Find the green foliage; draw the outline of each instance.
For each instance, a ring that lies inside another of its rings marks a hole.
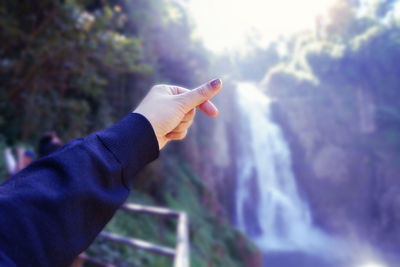
[[[99,1],[95,0],[35,1],[23,0],[0,2],[0,114],[0,151],[7,145],[14,145],[21,142],[35,144],[43,131],[56,130],[65,141],[109,125],[133,109],[153,83],[173,83],[188,87],[194,87],[208,78],[208,63],[206,52],[200,42],[193,39],[190,21],[178,0],[129,0]],[[170,155],[173,161],[160,166],[154,165],[135,180],[132,193],[129,200],[150,205],[163,205],[188,212],[190,219],[192,266],[243,266],[243,260],[236,241],[245,239],[228,224],[219,222],[202,204],[202,198],[206,191],[203,184],[185,164],[185,160],[176,161],[176,155]],[[123,212],[118,212],[107,227],[108,231],[174,247],[176,222],[146,215],[129,215]],[[171,266],[171,260],[164,257],[99,240],[88,249],[88,254],[119,266]],[[0,175],[5,178],[4,160],[0,154]]]
[[[0,156],[0,183],[2,183],[8,175],[8,174],[5,161],[4,154],[5,153],[1,153]],[[0,151],[4,152],[3,151],[5,150],[6,146],[2,139],[0,139]]]
[[[123,236],[137,238],[165,246],[174,247],[175,241],[175,233],[176,223],[172,220],[163,220],[162,217],[140,214],[131,215],[119,210],[111,222],[107,225],[106,230]],[[172,266],[172,260],[166,257],[147,252],[137,249],[133,249],[126,246],[113,244],[110,241],[98,240],[92,244],[87,253],[93,257],[109,263],[113,263],[118,266]],[[135,202],[145,203],[147,205],[157,205],[150,197],[137,191],[133,191],[131,195],[133,195]]]
[[[99,110],[108,89],[107,73],[112,72],[119,76],[127,72],[143,74],[147,68],[140,61],[141,43],[138,37],[126,37],[118,33],[118,27],[115,22],[119,15],[106,8],[94,13],[88,12],[82,3],[75,1],[42,1],[38,2],[24,1],[1,3],[0,11],[2,19],[0,23],[1,39],[5,40],[0,47],[0,75],[2,92],[0,102],[4,103],[1,108],[2,120],[8,122],[0,126],[7,140],[38,138],[37,134],[46,130],[57,129],[64,138],[76,137],[95,128],[104,126],[95,109]]]
[[[288,58],[276,67],[269,71],[265,83],[270,94],[282,100],[286,100],[296,97],[302,99],[313,110],[317,111],[313,117],[319,131],[329,133],[345,128],[347,132],[340,140],[337,136],[326,134],[326,138],[332,137],[331,142],[351,145],[363,139],[364,147],[370,150],[382,151],[399,156],[400,134],[399,120],[400,108],[400,78],[399,74],[400,64],[400,28],[390,11],[393,6],[393,1],[381,1],[369,7],[362,16],[356,14],[360,11],[358,4],[347,1],[338,1],[337,5],[331,10],[329,23],[320,25],[315,33],[306,33],[296,37]],[[367,116],[374,126],[369,130],[360,130],[363,117]],[[360,137],[360,131],[366,131],[370,134],[364,137]]]
[[[202,203],[206,189],[201,181],[189,167],[180,159],[167,160],[162,176],[161,182],[154,179],[139,191],[135,190],[131,193],[129,201],[146,205],[166,206],[173,209],[187,212],[189,219],[190,248],[191,266],[197,267],[206,266],[243,266],[245,252],[250,253],[256,250],[238,231],[233,229],[227,222],[220,221],[207,210]],[[138,238],[173,248],[176,243],[176,219],[163,220],[161,217],[141,214],[135,215],[130,215],[119,211],[105,229],[126,236]],[[88,250],[89,254],[107,262],[111,262],[119,266],[171,266],[171,260],[164,257],[122,246],[115,246],[103,241],[96,241]],[[158,197],[148,195],[155,182],[158,190]],[[244,240],[244,247],[239,249],[238,244]],[[144,176],[149,180],[150,169]]]
[[[191,29],[182,9],[173,1],[152,0],[116,1],[112,4],[95,1],[25,1],[0,2],[0,37],[3,41],[0,46],[0,130],[8,142],[19,140],[35,141],[39,134],[48,130],[57,130],[65,140],[77,137],[106,126],[130,111],[154,80],[176,83],[191,87],[201,79],[207,64],[204,55],[204,50],[198,42],[194,42],[190,37]]]

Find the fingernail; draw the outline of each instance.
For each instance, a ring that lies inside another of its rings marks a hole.
[[[218,89],[222,83],[220,79],[216,79],[210,82],[212,88],[214,89]]]

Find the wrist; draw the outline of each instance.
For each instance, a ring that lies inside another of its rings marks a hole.
[[[141,111],[139,108],[138,108],[131,112],[134,114],[139,114],[145,118],[150,124],[155,134],[158,144],[159,150],[160,150],[166,145],[167,141],[165,137],[165,136],[160,135],[157,130],[155,125],[154,120],[152,120],[150,116],[146,115],[146,113]]]

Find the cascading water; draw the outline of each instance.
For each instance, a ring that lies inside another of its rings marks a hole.
[[[308,253],[315,253],[322,250],[327,251],[328,238],[320,231],[312,225],[310,209],[299,193],[294,175],[291,169],[291,157],[289,148],[278,125],[271,120],[269,99],[252,84],[246,83],[240,83],[237,87],[237,97],[242,116],[240,126],[241,141],[240,154],[237,162],[239,171],[238,176],[236,196],[237,226],[252,239],[264,253],[279,251],[302,251]]]

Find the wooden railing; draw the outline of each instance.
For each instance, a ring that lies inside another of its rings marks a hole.
[[[98,237],[112,242],[129,246],[129,247],[142,249],[150,252],[174,258],[174,267],[189,267],[190,258],[189,249],[188,224],[188,218],[185,212],[176,211],[164,208],[146,206],[134,204],[126,204],[121,207],[122,210],[131,213],[142,213],[168,217],[174,217],[178,219],[177,228],[177,240],[175,248],[170,248],[134,238],[121,236],[116,234],[109,233],[104,231],[100,233]]]

